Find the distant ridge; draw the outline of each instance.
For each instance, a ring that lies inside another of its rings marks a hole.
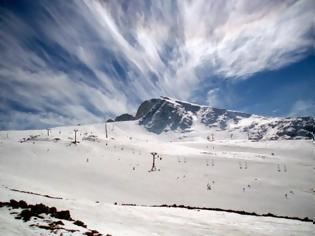
[[[189,132],[194,131],[195,123],[203,126],[205,131],[207,129],[214,131],[225,131],[232,134],[233,132],[244,133],[249,139],[258,141],[258,140],[299,139],[314,139],[315,135],[315,119],[312,117],[281,118],[277,117],[267,117],[244,113],[220,108],[216,108],[208,106],[203,106],[167,97],[161,97],[144,101],[139,107],[135,116],[128,114],[124,114],[120,116],[116,117],[115,121],[119,121],[138,120],[138,124],[143,126],[148,130],[157,134],[170,131],[183,132]]]

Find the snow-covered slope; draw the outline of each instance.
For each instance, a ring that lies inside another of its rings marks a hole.
[[[235,135],[245,137],[252,140],[304,139],[313,139],[315,132],[315,120],[311,117],[287,118],[275,118],[265,117],[217,108],[198,105],[173,99],[166,97],[162,97],[157,99],[153,99],[143,102],[140,106],[135,117],[137,119],[139,119],[139,124],[144,126],[150,131],[159,134],[163,132],[172,131],[186,132],[199,131],[195,129],[197,124],[203,131],[208,130],[208,134],[212,133],[214,137],[216,132],[225,133],[225,137],[232,137]]]
[[[266,217],[244,216],[232,213],[180,209],[120,206],[124,203],[142,205],[181,204],[190,206],[239,210],[261,214],[271,213],[277,215],[315,219],[315,162],[314,143],[310,140],[285,140],[252,142],[242,133],[235,133],[232,139],[227,131],[214,128],[204,129],[205,125],[200,122],[201,116],[192,116],[191,132],[163,132],[158,135],[147,130],[144,125],[138,125],[139,120],[107,123],[108,138],[105,137],[105,124],[52,128],[48,137],[47,130],[7,131],[0,132],[0,201],[25,200],[30,204],[41,203],[70,211],[73,218],[81,220],[87,224],[90,229],[95,229],[103,234],[122,235],[285,235],[291,234],[312,235],[315,229],[312,223]],[[7,208],[0,208],[0,235],[19,235],[25,231],[25,235],[39,235],[43,232],[17,221]],[[156,160],[157,171],[151,172],[152,160],[151,152],[157,152],[161,159]],[[209,129],[216,133],[214,141],[208,139]],[[76,128],[78,143],[74,144],[74,132]],[[245,118],[233,125],[245,125]],[[65,222],[65,227],[73,227]]]

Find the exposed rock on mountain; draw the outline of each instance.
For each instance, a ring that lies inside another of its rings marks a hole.
[[[285,118],[278,118],[258,116],[240,112],[206,106],[202,106],[166,97],[144,101],[139,107],[134,118],[132,115],[126,114],[116,117],[115,121],[139,120],[139,125],[143,125],[149,131],[159,134],[163,132],[173,131],[180,132],[190,132],[195,130],[197,126],[205,130],[209,129],[209,132],[225,131],[230,133],[234,132],[243,133],[248,138],[254,140],[259,140],[266,139],[270,140],[285,139],[313,139],[315,131],[315,119],[311,117]]]
[[[126,114],[123,114],[119,116],[118,115],[115,119],[115,121],[126,121],[135,120],[135,117],[129,114],[125,113]]]
[[[152,107],[149,109],[143,109],[142,112],[139,112],[140,109],[144,103],[140,107],[137,113],[142,113],[139,122],[140,125],[144,125],[148,130],[156,133],[160,133],[164,131],[172,130],[176,130],[178,129],[184,131],[188,129],[192,126],[193,122],[193,117],[194,113],[198,111],[200,107],[189,104],[181,103],[183,102],[176,103],[166,98],[160,99],[153,99],[148,102],[145,108]]]
[[[270,140],[285,139],[313,139],[315,131],[315,119],[311,117],[285,118],[277,118],[258,116],[240,112],[206,106],[202,106],[165,97],[158,99],[153,99],[143,102],[140,106],[137,112],[136,119],[139,119],[139,124],[144,126],[150,131],[159,134],[163,132],[172,131],[188,132],[194,130],[194,125],[199,124],[204,125],[204,129],[210,128],[221,131],[234,132],[236,131],[245,133],[249,139],[256,140],[266,139]]]

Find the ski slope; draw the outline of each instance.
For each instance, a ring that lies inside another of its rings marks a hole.
[[[104,234],[124,235],[287,235],[292,232],[301,235],[311,235],[315,230],[313,223],[267,217],[245,216],[231,213],[182,209],[121,206],[120,204],[154,205],[167,204],[181,204],[196,207],[205,207],[240,210],[262,214],[271,213],[277,215],[315,219],[315,144],[308,140],[286,140],[253,142],[235,133],[232,138],[229,133],[213,130],[205,130],[202,126],[194,127],[191,133],[167,132],[159,135],[149,132],[135,121],[120,122],[108,123],[108,138],[106,138],[104,124],[52,128],[48,137],[46,130],[4,131],[0,132],[0,201],[23,200],[33,203],[43,203],[70,210],[71,214]],[[42,232],[18,221],[4,208],[0,209],[0,235],[7,235],[38,235]],[[151,152],[157,152],[162,159],[156,160],[158,171],[150,172],[152,161]],[[36,195],[13,191],[12,189],[59,197],[63,199],[51,199]],[[78,129],[77,137],[78,143],[73,145],[74,129]],[[215,137],[214,141],[207,141],[210,131]]]

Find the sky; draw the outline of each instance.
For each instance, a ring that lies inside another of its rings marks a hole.
[[[141,102],[147,99],[166,96],[206,105],[268,116],[315,116],[315,0],[263,0],[193,0],[160,0],[103,0],[68,0],[0,0],[0,130],[17,129],[37,129],[55,126],[100,122],[123,113],[135,113]]]

